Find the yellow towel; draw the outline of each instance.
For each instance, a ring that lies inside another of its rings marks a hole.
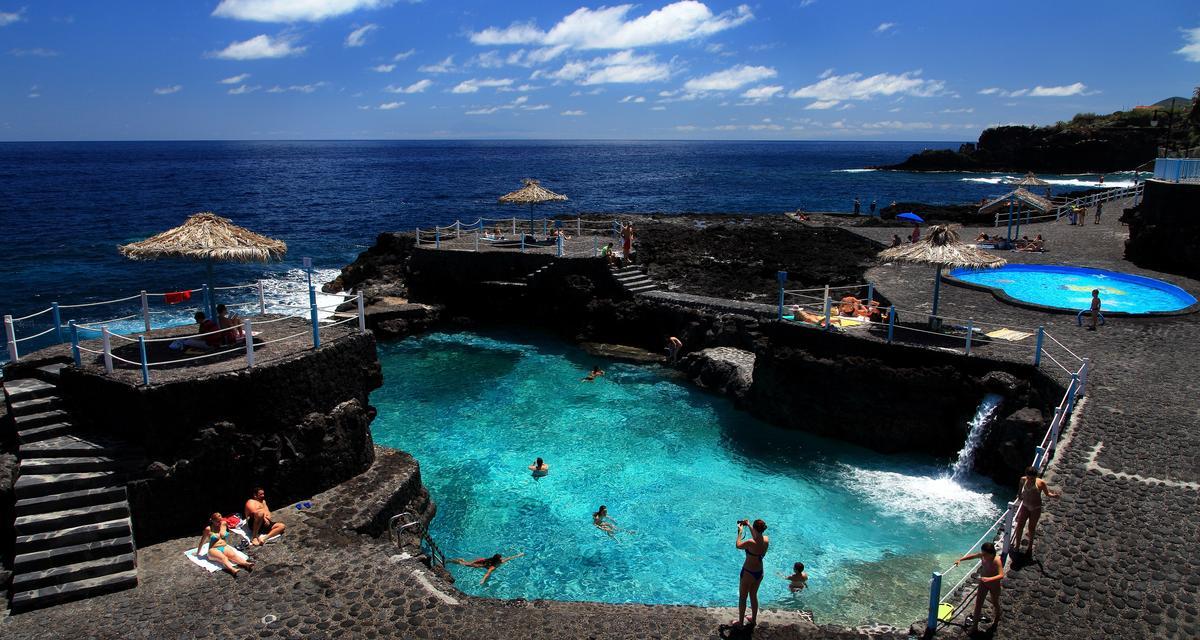
[[[1003,329],[999,329],[985,334],[987,337],[1009,341],[1019,341],[1032,335],[1032,333],[1024,332],[1005,328]]]

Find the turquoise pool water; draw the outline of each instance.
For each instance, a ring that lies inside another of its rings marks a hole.
[[[728,400],[700,391],[661,368],[603,362],[559,341],[535,335],[442,333],[380,346],[385,383],[370,399],[380,412],[372,427],[376,443],[412,452],[421,462],[423,478],[439,507],[431,532],[448,557],[526,553],[503,567],[482,587],[478,570],[452,565],[459,589],[492,597],[736,606],[737,577],[744,555],[733,548],[737,519],[761,517],[768,522],[771,541],[760,598],[765,607],[812,609],[820,622],[878,621],[907,624],[923,616],[930,572],[951,562],[1000,514],[1002,489],[985,480],[963,487],[949,479],[949,461],[917,456],[886,456],[847,444],[775,428],[733,408]],[[794,597],[776,572],[787,572],[795,561],[805,562],[810,589]],[[591,513],[604,503],[620,527],[637,531],[610,538],[592,525]],[[526,468],[539,455],[551,465],[549,476],[535,480]],[[593,383],[579,381],[598,362],[607,374]]]
[[[956,269],[949,272],[950,277],[974,284],[999,289],[1014,299],[1044,306],[1076,310],[1090,308],[1092,290],[1099,288],[1103,311],[1135,314],[1178,311],[1196,303],[1196,298],[1181,288],[1152,278],[1092,268],[1051,265],[1009,264],[999,268],[982,270]]]

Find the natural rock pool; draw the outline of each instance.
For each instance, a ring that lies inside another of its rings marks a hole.
[[[971,478],[963,486],[950,479],[949,461],[914,455],[882,455],[860,447],[768,425],[733,407],[727,399],[703,392],[666,368],[599,361],[573,346],[535,333],[438,333],[380,346],[385,385],[370,396],[379,413],[372,428],[376,443],[410,452],[421,462],[423,479],[439,508],[430,531],[448,557],[527,554],[501,568],[481,587],[482,571],[450,565],[461,590],[481,596],[716,606],[736,605],[738,574],[744,555],[733,546],[738,518],[764,518],[771,541],[760,597],[763,607],[812,610],[819,623],[883,622],[904,625],[923,617],[931,571],[942,569],[973,543],[1000,513],[1007,491],[985,479]],[[805,562],[809,589],[792,596],[784,579],[794,561]],[[592,525],[592,513],[603,503],[623,532],[610,537]],[[551,466],[546,478],[533,478],[527,467],[539,455]],[[580,381],[596,363],[607,372],[593,383]],[[847,416],[848,427],[871,416]]]

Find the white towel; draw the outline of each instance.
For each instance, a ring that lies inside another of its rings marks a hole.
[[[222,570],[223,566],[215,562],[208,558],[209,543],[204,543],[201,548],[199,556],[197,556],[195,548],[189,548],[183,552],[186,558],[193,563],[211,573]],[[247,556],[230,545],[226,547],[239,556],[241,561],[245,561]]]

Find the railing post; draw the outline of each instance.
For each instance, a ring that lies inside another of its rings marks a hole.
[[[874,286],[872,282],[868,282],[868,288],[867,305],[869,309],[873,300],[874,294]]]
[[[576,237],[578,237],[582,235],[582,224],[581,217],[577,217],[577,230]]]
[[[938,613],[941,591],[942,574],[936,571],[932,573],[930,583],[929,600],[929,604],[925,637],[931,637],[936,632],[938,620]]]
[[[556,249],[556,256],[561,258],[563,255],[563,239],[561,235],[557,236]]]
[[[315,288],[311,286],[309,288],[310,314],[310,318],[312,326],[313,348],[320,347],[320,342],[318,318],[318,311],[316,301],[316,295]]]
[[[777,319],[782,320],[784,315],[785,293],[785,285],[787,281],[788,275],[787,271],[777,271],[778,291],[778,308]]]
[[[110,374],[113,372],[113,363],[111,351],[111,344],[110,333],[108,327],[104,325],[101,330],[102,335],[103,355],[104,364],[106,372]]]
[[[968,319],[966,340],[965,341],[965,351],[964,355],[969,356],[971,352],[972,339],[973,333],[973,319]]]
[[[245,340],[247,367],[252,369],[255,365],[254,342],[252,328],[252,322],[248,317],[243,320],[243,331]]]
[[[421,240],[420,232],[420,228],[416,226],[415,231],[415,244],[416,246],[420,246]]]
[[[477,252],[479,251],[479,243],[480,235],[482,227],[482,221],[479,227],[475,229],[474,238],[474,251]]]
[[[57,342],[60,344],[64,342],[63,328],[61,320],[60,308],[58,302],[52,302],[52,314],[56,332]]]
[[[204,283],[202,286],[203,294],[203,304],[206,314],[209,314],[207,319],[215,321],[216,314],[211,303],[210,289],[208,283]]]
[[[593,252],[593,257],[597,257],[598,255],[598,247],[597,240],[596,236],[592,236]]]
[[[1040,445],[1035,448],[1035,456],[1033,466],[1040,472],[1042,469],[1042,465],[1046,456],[1046,449]]]
[[[1040,367],[1040,363],[1043,346],[1045,332],[1044,330],[1044,326],[1038,326],[1034,358],[1033,363],[1035,368]]]
[[[1055,408],[1054,417],[1052,421],[1051,437],[1049,443],[1051,452],[1055,449],[1058,438],[1062,428],[1062,424],[1065,419],[1065,415],[1061,406]]]
[[[144,327],[144,332],[148,334],[151,330],[151,320],[149,306],[148,295],[145,290],[140,290],[140,296],[141,308]]]
[[[440,249],[440,228],[435,227],[435,248]]]
[[[525,234],[522,234],[521,237],[520,251],[523,253],[525,252]]]
[[[257,280],[257,289],[259,301],[260,316],[265,315],[265,301],[264,284],[262,280]]]
[[[74,320],[70,320],[68,324],[70,329],[71,337],[72,353],[76,368],[81,366],[81,353],[79,347],[78,328],[76,325]]]
[[[1016,506],[1017,502],[1015,500],[1008,503],[1008,508],[1004,516],[1005,520],[1002,529],[1002,556],[1001,554],[1002,566],[1006,562],[1009,555],[1011,546],[1013,529],[1013,523],[1016,513]]]
[[[358,325],[360,333],[365,333],[366,331],[364,294],[360,289],[356,296],[358,319]]]
[[[831,311],[832,303],[831,299],[827,294],[825,298],[824,306],[825,330],[831,330]]]
[[[517,231],[516,219],[515,216],[511,219],[511,235],[516,235]]]
[[[145,339],[145,335],[138,337],[142,375],[143,385],[149,385],[150,381],[150,375],[148,363]]]
[[[1077,395],[1085,395],[1088,375],[1090,371],[1090,358],[1086,357],[1082,358],[1082,362],[1078,379],[1079,383],[1077,391]]]
[[[6,344],[10,361],[16,362],[19,358],[18,346],[16,341],[15,330],[11,315],[4,315],[4,322]]]

